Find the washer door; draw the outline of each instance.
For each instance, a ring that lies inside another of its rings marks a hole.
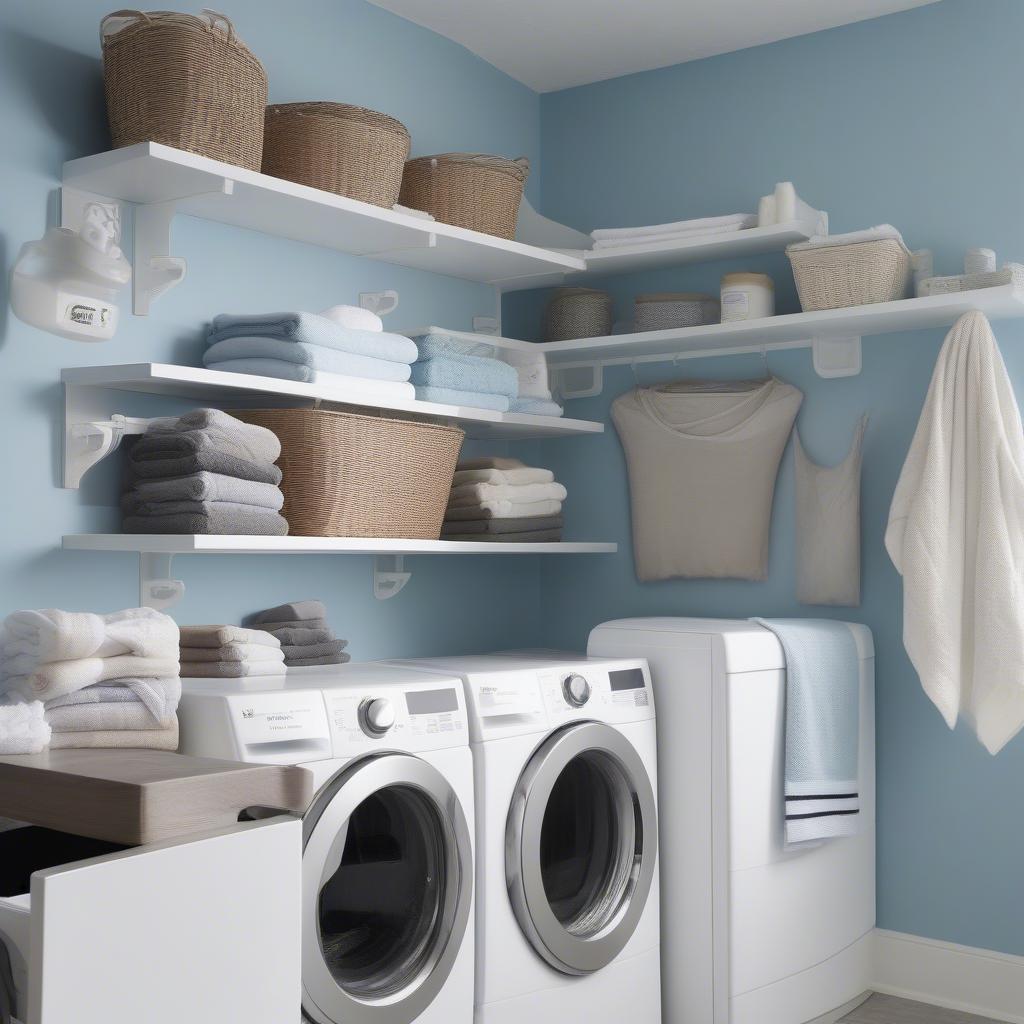
[[[321,1024],[409,1024],[431,1004],[450,974],[469,924],[472,890],[472,845],[463,808],[450,784],[431,764],[413,756],[398,753],[373,756],[346,767],[322,790],[306,815],[304,828],[302,952],[303,1009],[308,1018]]]
[[[640,755],[621,733],[602,723],[588,722],[568,727],[549,736],[531,758],[517,785],[508,817],[506,836],[506,881],[517,921],[534,948],[551,966],[567,974],[584,975],[600,970],[616,958],[635,931],[649,895],[656,865],[657,829],[654,791]]]

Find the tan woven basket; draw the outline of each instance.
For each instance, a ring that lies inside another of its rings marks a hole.
[[[323,101],[272,105],[266,109],[264,153],[262,169],[264,173],[383,207],[391,207],[397,202],[402,181],[403,169],[410,147],[410,135],[403,124],[390,116],[358,106]]]
[[[267,96],[267,77],[261,64],[237,37],[232,24],[225,16],[206,10],[202,17],[163,11],[146,13],[135,10],[120,10],[107,15],[101,24],[104,77],[109,124],[115,148],[151,141],[252,170],[260,170],[263,141],[263,119]]]
[[[559,288],[547,305],[545,312],[545,337],[547,341],[557,341],[605,336],[611,333],[613,324],[611,295],[603,291],[581,287]]]
[[[448,153],[415,158],[406,162],[400,196],[402,205],[431,213],[438,221],[508,239],[514,238],[519,208],[525,183],[529,173],[529,161],[524,157],[513,160],[488,155],[467,153]]]
[[[720,301],[713,296],[701,293],[649,293],[638,295],[635,300],[634,311],[634,330],[638,332],[678,329],[687,327],[705,325],[719,322],[721,315]]]
[[[897,300],[907,296],[912,273],[911,253],[898,238],[887,238],[832,246],[787,249],[803,311],[811,311],[848,307]]]
[[[294,536],[438,539],[464,434],[461,430],[447,426],[354,413],[304,409],[232,411],[241,420],[267,427],[279,437],[283,449],[279,464],[283,472],[284,515]]]

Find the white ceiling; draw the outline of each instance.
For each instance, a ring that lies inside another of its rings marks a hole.
[[[631,0],[372,0],[376,5],[456,41],[506,73],[542,93],[755,46],[921,6],[937,0]]]

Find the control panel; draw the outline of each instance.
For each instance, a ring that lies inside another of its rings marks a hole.
[[[438,687],[410,689],[391,687],[386,693],[351,690],[325,690],[323,694],[336,757],[377,747],[388,748],[398,745],[419,749],[434,749],[466,742],[465,713],[460,699],[461,691],[454,683],[439,683]]]
[[[591,661],[549,669],[540,673],[541,690],[548,713],[554,720],[567,720],[593,717],[604,720],[628,719],[647,716],[651,705],[647,676],[641,664],[620,663],[616,665],[601,664]]]

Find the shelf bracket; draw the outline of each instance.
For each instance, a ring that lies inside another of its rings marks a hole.
[[[139,557],[139,606],[163,610],[179,602],[184,595],[186,585],[180,580],[175,579],[171,576],[173,555],[168,553],[152,552],[140,552]]]
[[[352,254],[360,257],[388,262],[390,258],[402,253],[427,249],[433,249],[437,247],[437,235],[433,232],[425,232],[418,244],[410,245],[405,245],[379,250],[368,250]]]
[[[601,394],[603,387],[603,366],[599,363],[573,366],[557,366],[549,368],[558,394],[564,399],[593,397]]]
[[[404,555],[378,555],[374,557],[373,572],[373,595],[378,600],[387,600],[398,594],[411,579],[412,573],[404,569]]]
[[[855,376],[862,371],[862,341],[860,336],[847,336],[843,337],[813,338],[811,343],[813,366],[818,376],[827,379]]]

